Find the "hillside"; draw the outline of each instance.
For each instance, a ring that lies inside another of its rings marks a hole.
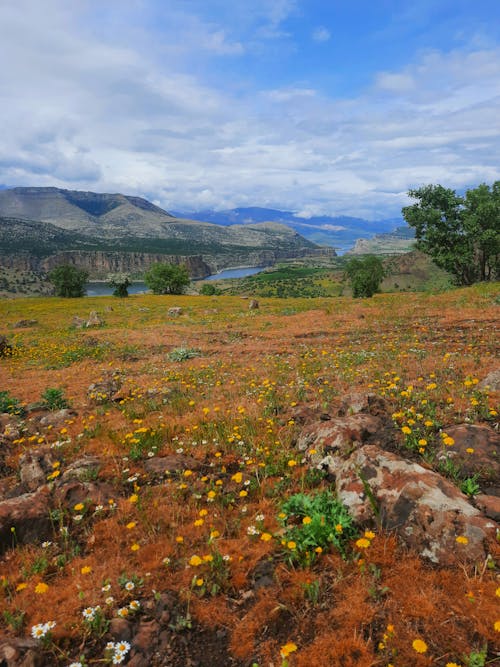
[[[149,255],[199,256],[210,267],[205,275],[229,266],[273,264],[276,260],[325,253],[320,248],[283,224],[269,223],[223,227],[210,223],[176,218],[144,199],[116,194],[103,194],[62,190],[55,188],[15,188],[0,192],[0,239],[1,245],[0,264],[5,265],[6,257],[19,257],[21,262],[26,262],[27,255],[38,260],[66,252],[75,256],[70,261],[93,272],[95,268],[94,252],[109,252],[123,254],[123,267],[130,263],[125,254],[130,253]],[[143,263],[147,267],[146,257]]]
[[[500,657],[499,577],[499,449],[498,284],[490,283],[439,294],[380,294],[370,299],[330,298],[259,299],[259,307],[240,297],[162,296],[146,295],[116,298],[0,300],[0,661],[9,667],[128,664],[138,667],[285,667],[435,667],[497,665]]]
[[[415,246],[415,234],[412,228],[404,226],[405,227],[398,227],[390,232],[375,235],[371,238],[358,238],[353,248],[345,254],[403,254],[408,252]]]
[[[371,221],[361,218],[346,216],[320,216],[302,217],[289,211],[257,207],[246,207],[220,211],[206,210],[190,212],[187,216],[199,220],[204,220],[221,225],[243,224],[248,225],[260,222],[271,221],[282,223],[290,227],[312,242],[322,245],[330,246],[345,251],[353,246],[359,237],[370,238],[377,234],[390,233],[397,227],[403,224],[402,218],[394,218]],[[176,213],[182,217],[184,214]]]

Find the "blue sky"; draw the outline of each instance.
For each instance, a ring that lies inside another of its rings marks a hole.
[[[264,206],[292,210],[305,217],[315,214],[364,216],[371,219],[398,216],[409,188],[434,181],[458,189],[500,179],[500,2],[494,0],[113,0],[5,0],[0,5],[0,127],[0,184],[53,186],[142,195],[168,209],[189,210],[243,206]]]

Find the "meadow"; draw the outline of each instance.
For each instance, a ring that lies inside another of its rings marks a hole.
[[[2,439],[0,465],[5,496],[19,483],[19,458],[39,451],[44,470],[51,534],[24,544],[13,531],[0,559],[0,626],[3,637],[14,641],[30,637],[39,665],[118,664],[266,667],[393,666],[475,667],[500,664],[500,585],[497,548],[485,562],[464,561],[458,547],[454,566],[440,567],[426,562],[379,524],[368,531],[360,529],[334,503],[331,480],[319,470],[312,469],[294,445],[301,430],[300,409],[332,414],[350,392],[370,392],[385,400],[394,423],[394,450],[433,469],[447,426],[463,423],[498,426],[498,394],[479,389],[480,381],[497,367],[499,284],[491,283],[437,294],[417,293],[379,294],[368,300],[343,297],[259,299],[259,309],[249,310],[249,300],[236,296],[156,296],[1,299],[0,328],[12,347],[12,355],[0,359],[0,389],[17,437]],[[305,529],[331,509],[336,540]],[[93,309],[102,317],[102,326],[77,329],[73,317],[87,318]],[[306,496],[312,510],[298,524],[286,521]],[[36,416],[65,407],[64,421],[37,422]],[[81,465],[71,494],[61,495],[62,480]],[[455,470],[446,472],[459,486],[468,479]],[[317,508],[321,496],[330,509]],[[26,327],[15,326],[21,320],[33,321]]]

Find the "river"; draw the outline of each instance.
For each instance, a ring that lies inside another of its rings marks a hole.
[[[244,268],[240,268],[228,269],[212,275],[206,278],[207,281],[228,279],[231,278],[239,278],[255,274],[263,270],[263,267],[248,267]],[[113,294],[113,288],[108,285],[105,281],[99,282],[87,282],[86,289],[86,296],[109,296]],[[129,295],[146,293],[149,291],[146,285],[143,281],[133,282],[128,288]]]

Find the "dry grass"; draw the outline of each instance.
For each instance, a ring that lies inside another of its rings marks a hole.
[[[61,387],[77,414],[62,425],[17,439],[5,453],[6,463],[16,468],[22,452],[59,442],[63,445],[50,451],[63,472],[76,459],[89,454],[101,458],[97,484],[106,484],[107,504],[98,512],[92,503],[79,523],[74,521],[75,509],[64,509],[55,523],[52,544],[19,546],[7,550],[1,563],[0,605],[4,613],[4,632],[14,633],[8,617],[24,611],[24,624],[17,634],[29,634],[32,625],[54,619],[57,648],[48,649],[50,664],[69,664],[82,640],[90,659],[102,656],[102,642],[83,626],[82,608],[100,604],[110,618],[133,598],[145,604],[167,590],[177,599],[177,615],[188,612],[200,628],[226,628],[231,654],[240,664],[281,665],[280,647],[291,641],[298,647],[286,659],[291,666],[445,665],[452,662],[465,666],[465,657],[487,645],[491,660],[500,646],[494,623],[500,621],[497,570],[460,564],[446,571],[431,567],[403,548],[391,535],[377,534],[362,565],[353,557],[344,560],[334,552],[322,554],[310,569],[300,570],[285,564],[277,517],[282,500],[299,491],[309,491],[313,484],[292,443],[301,427],[288,417],[296,405],[315,405],[328,412],[350,391],[372,391],[386,398],[402,426],[418,411],[434,425],[427,427],[428,447],[439,446],[439,427],[464,421],[497,423],[496,396],[477,391],[477,382],[496,366],[497,285],[482,285],[438,295],[378,295],[371,300],[331,299],[260,299],[260,310],[248,311],[248,302],[236,297],[154,297],[3,300],[0,304],[0,322],[16,350],[13,357],[0,360],[0,387],[26,404],[38,401],[46,387]],[[147,449],[136,461],[130,458],[130,438],[142,438],[143,428],[159,433],[157,455],[189,455],[203,467],[158,478],[146,473]],[[121,401],[95,405],[86,394],[89,385],[112,374],[122,377]],[[74,315],[85,317],[97,309],[106,323],[100,329],[76,330],[70,325]],[[168,353],[177,348],[200,350],[200,356],[181,362],[171,361]],[[12,330],[10,326],[21,318],[39,321],[32,329]],[[259,589],[259,568],[270,559],[270,579]],[[118,582],[121,576],[137,581],[132,595]],[[415,639],[424,640],[428,651],[419,655],[412,646]],[[184,308],[181,317],[168,318],[171,305]],[[38,582],[49,584],[45,594],[34,593]],[[426,458],[427,452],[413,448],[409,456]],[[317,597],[311,591],[310,582],[317,582]],[[274,536],[268,542],[260,538],[264,532]]]

